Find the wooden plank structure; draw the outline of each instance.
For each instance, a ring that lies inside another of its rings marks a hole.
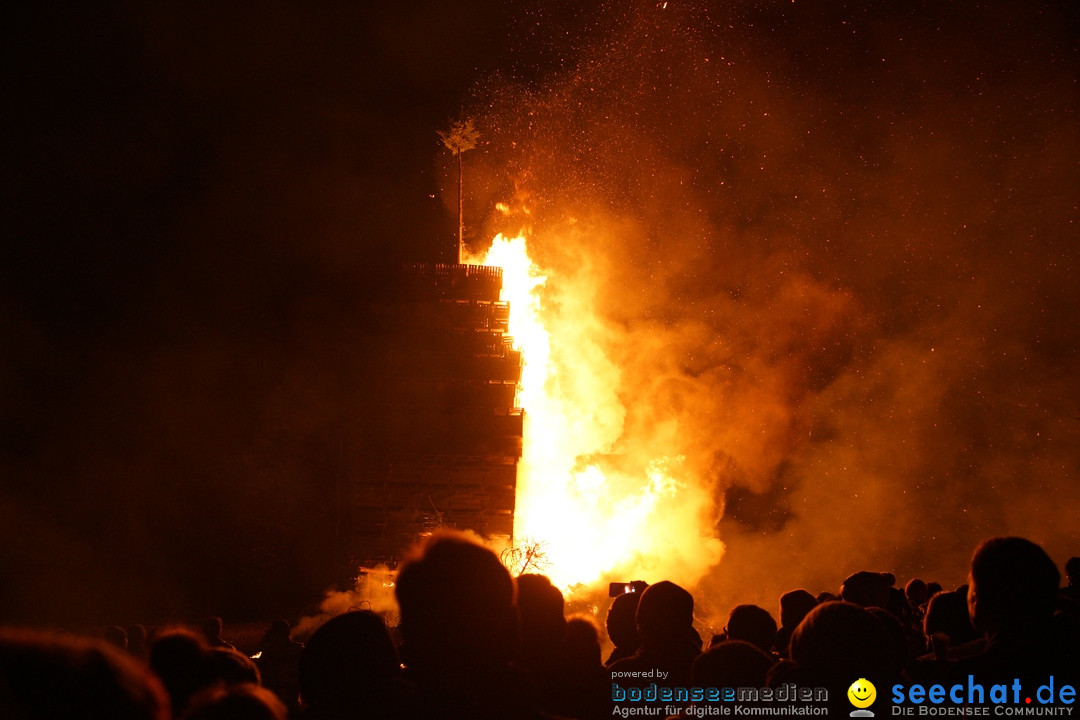
[[[392,567],[418,538],[440,526],[473,530],[482,535],[507,540],[512,536],[517,466],[522,452],[523,411],[514,404],[523,361],[507,333],[510,306],[498,299],[502,283],[502,268],[472,265],[420,264],[404,266],[382,308],[383,322],[394,331],[386,333],[372,399],[379,424],[367,442],[358,477],[350,492],[351,562],[368,568],[384,562]]]

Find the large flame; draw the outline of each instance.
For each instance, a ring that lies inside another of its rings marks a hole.
[[[684,477],[683,458],[662,448],[648,448],[650,457],[636,467],[616,452],[626,410],[619,398],[619,374],[596,338],[597,321],[587,276],[562,282],[557,290],[548,285],[548,278],[529,258],[525,237],[496,236],[489,251],[470,260],[504,269],[502,299],[510,303],[510,332],[525,361],[517,401],[525,410],[524,448],[518,475],[515,527],[515,541],[541,548],[545,560],[538,566],[558,587],[592,586],[608,580],[669,579],[692,586],[721,557],[722,543],[708,532],[711,501],[705,489]]]

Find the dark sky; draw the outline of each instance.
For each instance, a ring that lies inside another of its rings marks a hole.
[[[323,490],[294,490],[340,466],[360,423],[341,382],[362,367],[367,347],[356,311],[378,269],[398,260],[448,260],[454,247],[456,220],[443,207],[434,168],[441,147],[435,131],[457,115],[471,83],[492,70],[509,42],[505,13],[497,3],[328,3],[314,9],[283,1],[222,6],[211,3],[112,3],[25,8],[5,20],[4,245],[0,262],[0,451],[4,560],[0,613],[29,618],[101,617],[101,608],[115,601],[118,619],[156,605],[178,613],[213,602],[243,607],[232,595],[290,585],[316,597],[331,577],[267,578],[265,572],[304,573],[311,553],[296,547],[295,526],[318,529]],[[307,524],[291,521],[292,512],[315,515]]]
[[[549,0],[474,2],[173,4],[107,3],[4,11],[5,105],[0,305],[0,615],[34,622],[125,621],[204,612],[283,613],[311,599],[337,570],[317,562],[330,538],[325,497],[350,471],[366,424],[361,375],[371,344],[362,309],[385,262],[451,259],[455,225],[451,164],[434,133],[465,108],[484,133],[467,210],[487,232],[494,202],[527,193],[539,234],[563,231],[571,218],[622,232],[572,240],[581,253],[641,259],[600,278],[628,342],[608,349],[615,357],[648,336],[659,349],[626,359],[629,443],[660,409],[694,402],[702,427],[685,433],[692,464],[732,506],[728,564],[754,578],[762,555],[806,547],[807,517],[875,474],[883,497],[913,489],[899,516],[912,544],[877,540],[869,561],[927,563],[944,525],[964,529],[957,557],[992,529],[1026,530],[1004,507],[1019,497],[1045,509],[1075,480],[1080,403],[1077,375],[1077,15],[1068,2],[782,2],[586,4]],[[538,249],[552,267],[571,266],[573,253],[554,241]],[[1071,512],[1041,542],[1077,536]],[[964,504],[989,475],[987,500]],[[836,535],[827,542],[854,548],[864,539]],[[837,481],[835,468],[854,464],[854,479]],[[859,532],[894,533],[870,521]],[[664,388],[644,381],[670,372]]]

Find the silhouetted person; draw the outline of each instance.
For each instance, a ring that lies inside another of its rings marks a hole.
[[[399,574],[395,590],[401,613],[400,628],[403,641],[403,653],[409,677],[418,686],[419,716],[425,718],[514,720],[539,716],[527,675],[512,665],[517,651],[519,630],[513,580],[496,555],[464,534],[443,532],[429,538],[417,558],[407,563]]]
[[[729,615],[726,626],[726,639],[731,640],[740,640],[748,642],[771,656],[777,633],[777,625],[774,619],[768,611],[758,606],[750,604],[734,606]]]
[[[273,621],[265,634],[260,648],[261,654],[257,661],[262,677],[262,684],[276,694],[292,711],[299,706],[299,667],[303,646],[291,638],[291,626],[285,618]]]
[[[1073,638],[1060,634],[1055,627],[1053,617],[1060,577],[1057,567],[1041,547],[1021,537],[998,537],[983,542],[974,552],[969,577],[968,606],[973,625],[987,638],[986,651],[957,663],[958,676],[973,674],[986,682],[1006,682],[1015,677],[1041,683],[1053,674],[1057,683],[1076,684],[1078,674],[1077,649]]]
[[[566,649],[566,620],[564,614],[564,599],[560,590],[552,585],[548,577],[538,574],[523,574],[516,578],[518,606],[521,630],[520,660],[525,669],[529,672],[535,685],[540,706],[550,712],[566,712],[565,703],[569,676],[565,661]]]
[[[597,720],[610,717],[610,690],[607,673],[601,661],[600,631],[591,617],[575,616],[567,619],[565,655],[563,659],[567,670],[566,699],[560,710],[563,714],[582,720]]]
[[[188,710],[178,720],[288,720],[288,712],[284,704],[270,691],[254,684],[240,684],[238,685],[216,687],[201,693],[192,700]]]
[[[916,612],[917,616],[921,618],[925,607],[929,599],[927,588],[927,584],[922,580],[918,578],[912,578],[904,587],[905,596],[911,609]]]
[[[742,640],[727,640],[722,633],[714,636],[711,646],[694,660],[692,667],[692,683],[693,687],[732,688],[744,687],[761,688],[766,686],[768,672],[775,662],[773,657],[752,644]],[[670,718],[677,719],[704,716],[693,710],[694,706],[712,707],[715,711],[715,702],[706,701],[699,703],[691,703]]]
[[[226,641],[222,638],[223,622],[221,618],[216,616],[212,616],[205,619],[201,624],[201,628],[207,642],[210,647],[221,647],[235,650],[234,646]]]
[[[615,647],[604,664],[608,666],[617,661],[632,655],[639,649],[641,643],[636,624],[636,613],[641,594],[639,591],[616,596],[611,603],[606,620],[606,627],[609,638]]]
[[[701,651],[701,641],[693,627],[693,599],[689,592],[677,585],[668,581],[663,581],[650,586],[643,592],[637,608],[636,616],[637,628],[642,644],[635,654],[611,664],[608,668],[612,678],[617,678],[616,673],[662,670],[667,673],[667,682],[673,686],[687,686],[691,678],[691,664]],[[625,676],[620,678],[629,686],[645,686],[649,681]]]
[[[967,605],[967,587],[964,585],[964,592],[940,592],[928,601],[923,621],[923,629],[930,648],[938,660],[962,658],[960,648],[980,639],[980,635],[972,625]]]
[[[169,700],[159,681],[146,667],[115,647],[99,641],[20,631],[0,631],[0,717],[15,720],[56,720],[62,718],[78,718],[88,720],[169,720]]]
[[[566,661],[573,667],[587,671],[602,670],[601,649],[599,630],[592,618],[588,616],[576,615],[567,620]]]
[[[922,630],[919,611],[911,607],[904,589],[891,587],[888,590],[888,598],[884,608],[896,621],[902,637],[905,648],[905,657],[909,659],[917,658],[924,653],[926,646],[926,641]],[[885,622],[892,629],[892,624]]]
[[[261,685],[261,674],[256,664],[251,658],[236,650],[225,648],[210,648],[208,654],[211,670],[215,680],[228,685],[235,685],[248,684]]]
[[[186,708],[188,702],[198,692],[214,683],[217,678],[210,654],[210,649],[201,637],[185,629],[177,628],[167,630],[155,637],[150,646],[149,665],[163,683],[171,701],[174,715],[179,716]]]
[[[316,630],[302,650],[299,663],[299,687],[306,718],[314,720],[335,720],[339,718],[397,718],[403,713],[404,689],[397,652],[385,623],[380,616],[369,610],[350,612],[334,617]]]
[[[106,642],[122,650],[127,650],[128,644],[128,636],[126,631],[121,626],[113,625],[105,628],[103,632],[103,637]]]
[[[765,686],[768,673],[775,663],[774,658],[753,644],[742,640],[725,640],[714,645],[695,659],[692,666],[693,685],[697,687],[749,687],[760,688]]]
[[[1080,603],[1080,557],[1072,557],[1065,563],[1065,568],[1067,583],[1065,587],[1061,588],[1060,593],[1071,600],[1076,603]]]
[[[774,687],[790,681],[805,687],[825,687],[829,689],[829,703],[832,713],[846,717],[851,709],[846,697],[846,688],[859,677],[872,678],[878,688],[889,687],[899,674],[886,632],[879,621],[863,607],[848,602],[827,602],[814,608],[796,628],[790,643],[790,660],[779,663],[770,671],[768,685]]]
[[[142,660],[146,659],[148,654],[147,633],[145,626],[138,624],[133,624],[126,627],[127,640],[128,638],[127,650],[131,655]]]
[[[939,592],[929,599],[923,621],[925,647],[929,652],[910,665],[908,671],[912,681],[928,686],[946,681],[954,671],[954,661],[978,654],[985,649],[985,639],[976,631],[971,622],[967,606],[967,585],[954,592]]]
[[[883,573],[862,571],[854,574],[845,579],[841,588],[841,599],[846,602],[853,603],[862,607],[876,607],[885,608],[889,606],[890,590],[895,583],[895,577],[890,573]]]
[[[894,612],[885,609],[876,607],[865,608],[879,623],[884,633],[884,649],[891,677],[898,676],[908,663],[923,653],[925,642],[920,630],[917,639],[913,642],[908,628]],[[894,589],[902,598],[902,591]]]
[[[791,636],[794,630],[807,614],[818,604],[816,599],[808,590],[799,589],[783,594],[780,599],[780,621],[781,625],[777,632],[774,648],[782,656],[787,656]]]
[[[818,606],[806,616],[793,635],[791,647],[792,660],[799,665],[813,670],[823,676],[847,676],[854,672],[859,676],[856,668],[862,668],[864,673],[874,671],[882,675],[892,666],[886,633],[877,619],[864,608],[845,602],[833,602]]]

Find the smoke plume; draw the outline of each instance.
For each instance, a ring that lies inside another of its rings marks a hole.
[[[617,386],[614,453],[684,455],[686,470],[711,497],[712,532],[727,544],[726,556],[700,585],[722,614],[735,602],[757,602],[773,610],[780,593],[798,587],[835,591],[845,575],[860,569],[891,570],[903,582],[914,575],[952,587],[963,581],[971,551],[983,537],[1019,533],[1041,543],[1059,563],[1074,553],[1080,437],[1076,307],[1077,71],[1065,10],[1053,4],[866,7],[862,4],[736,3],[720,11],[709,4],[647,2],[601,9],[576,24],[550,6],[526,13],[518,62],[533,74],[506,72],[479,85],[471,101],[485,145],[466,162],[467,212],[479,214],[508,197],[509,215],[490,214],[485,235],[529,227],[532,254],[551,273],[548,285],[584,283],[591,294],[581,333],[611,363],[607,380]]]

